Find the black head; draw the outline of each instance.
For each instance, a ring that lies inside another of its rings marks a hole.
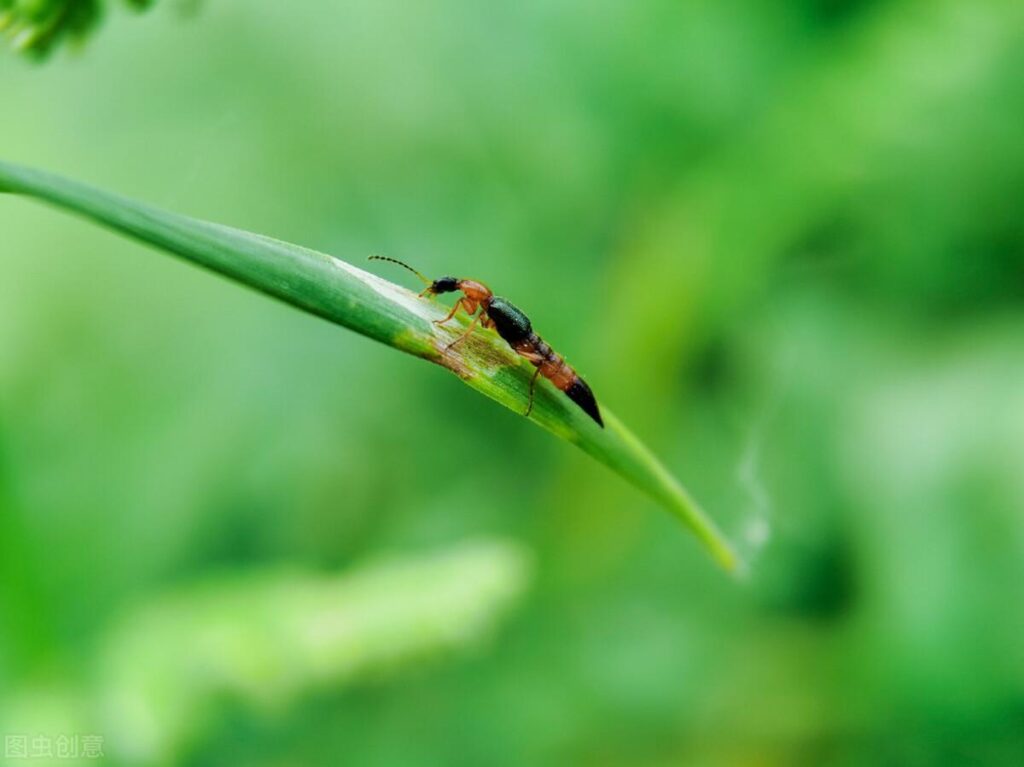
[[[528,339],[533,332],[530,321],[524,313],[505,299],[493,296],[487,309],[487,314],[494,323],[496,331],[507,343],[512,344]]]
[[[453,292],[458,290],[458,279],[450,276],[444,276],[433,281],[429,289],[432,294],[439,294]]]

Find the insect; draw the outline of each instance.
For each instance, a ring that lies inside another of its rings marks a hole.
[[[513,350],[536,367],[529,389],[529,405],[524,415],[529,415],[533,407],[535,386],[539,375],[546,377],[603,428],[604,424],[592,390],[570,365],[533,331],[531,323],[526,315],[506,299],[497,296],[484,284],[474,280],[447,276],[431,280],[404,262],[384,256],[372,256],[370,260],[381,260],[399,265],[413,273],[428,286],[419,295],[430,296],[454,292],[463,293],[445,318],[433,322],[438,325],[446,324],[461,308],[474,319],[466,332],[445,347],[450,349],[470,335],[479,323],[482,327],[494,329]]]

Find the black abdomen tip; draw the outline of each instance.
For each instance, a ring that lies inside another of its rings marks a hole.
[[[604,425],[598,407],[597,403],[592,391],[585,381],[577,376],[575,380],[565,392],[567,396],[598,423],[603,429]]]

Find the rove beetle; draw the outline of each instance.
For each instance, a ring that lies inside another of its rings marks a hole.
[[[604,424],[595,398],[590,388],[571,366],[534,332],[530,320],[522,311],[505,299],[494,295],[488,287],[477,281],[446,276],[432,281],[404,262],[384,256],[370,256],[371,260],[382,260],[402,266],[428,285],[419,296],[432,296],[445,293],[458,292],[462,293],[445,319],[433,321],[440,326],[452,319],[461,306],[470,316],[476,315],[466,332],[445,348],[450,349],[472,333],[478,322],[484,327],[495,329],[514,351],[537,368],[531,380],[529,406],[524,415],[530,415],[534,400],[534,389],[539,375],[546,377],[603,428]]]

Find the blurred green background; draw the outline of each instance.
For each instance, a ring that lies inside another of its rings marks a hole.
[[[168,2],[139,17],[115,5],[84,47],[62,46],[43,64],[0,52],[2,158],[35,165],[165,207],[318,248],[358,264],[373,252],[406,259],[427,273],[478,277],[522,306],[616,412],[665,459],[742,549],[751,566],[740,583],[725,577],[674,520],[594,462],[432,368],[102,230],[22,199],[0,197],[0,729],[7,754],[39,738],[101,734],[107,764],[225,765],[920,765],[1024,763],[1024,8],[1020,0],[528,2],[514,4],[209,0],[189,13]]]

